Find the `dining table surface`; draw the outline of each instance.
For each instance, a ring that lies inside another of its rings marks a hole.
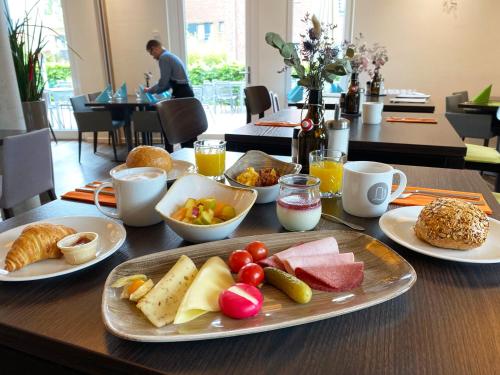
[[[378,125],[363,124],[361,117],[350,118],[350,127],[348,156],[349,160],[370,160],[382,162],[436,167],[463,168],[466,151],[465,145],[445,116],[441,114],[411,113],[389,113],[383,113],[382,123]],[[243,152],[253,149],[258,149],[271,154],[292,155],[292,140],[294,131],[293,127],[267,126],[258,126],[254,123],[258,121],[283,122],[299,125],[302,111],[298,109],[286,109],[268,115],[254,122],[226,131],[225,138],[228,150],[232,151]],[[437,124],[388,122],[387,117],[436,119]],[[325,120],[333,117],[333,111],[326,111]]]
[[[126,227],[127,237],[121,248],[108,258],[88,268],[62,276],[27,282],[0,282],[0,355],[5,373],[22,373],[27,368],[41,373],[170,374],[381,374],[498,374],[500,345],[500,264],[468,264],[434,258],[410,250],[392,241],[381,231],[378,218],[363,218],[351,216],[343,211],[340,199],[323,199],[323,211],[364,226],[367,234],[380,240],[404,258],[416,270],[417,280],[406,293],[371,307],[312,323],[254,334],[208,340],[186,342],[152,343],[129,341],[115,336],[106,330],[102,317],[101,305],[105,281],[110,272],[123,262],[141,256],[191,245],[176,235],[164,222],[148,227]],[[500,219],[500,207],[477,171],[442,169],[401,165],[397,167],[406,173],[409,185],[482,193],[493,211],[492,218]],[[56,200],[0,223],[1,232],[32,222],[62,216],[102,216],[93,205],[68,201]],[[286,232],[277,220],[275,203],[254,205],[240,226],[231,234],[230,238]],[[344,226],[321,219],[315,230],[347,230]],[[194,162],[193,149],[182,149],[171,154],[174,158]],[[226,168],[230,166],[241,154],[228,151]]]
[[[383,112],[400,112],[423,113],[434,113],[435,109],[435,105],[431,99],[428,97],[424,103],[417,102],[419,103],[404,102],[404,100],[396,102],[396,95],[385,95],[377,96],[365,95],[365,102],[380,102],[384,103]],[[329,95],[324,95],[323,98],[325,109],[330,110],[334,110],[337,103],[339,104],[340,94],[331,94]],[[302,108],[304,104],[304,99],[296,102],[291,101],[287,102],[289,107],[293,107]]]

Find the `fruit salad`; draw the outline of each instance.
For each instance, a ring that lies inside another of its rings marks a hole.
[[[198,199],[188,198],[182,207],[181,207],[170,217],[176,220],[192,224],[205,225],[217,224],[234,218],[236,215],[235,209],[231,205],[225,204],[211,197]]]

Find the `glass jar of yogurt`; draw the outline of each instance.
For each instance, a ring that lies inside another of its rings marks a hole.
[[[321,203],[319,186],[320,182],[319,178],[310,175],[302,174],[295,174],[293,175],[284,175],[279,180],[280,189],[279,196],[277,200],[277,216],[282,226],[289,231],[305,231],[313,229],[319,222],[321,215]]]

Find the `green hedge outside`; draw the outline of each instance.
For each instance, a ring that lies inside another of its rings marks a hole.
[[[201,85],[205,81],[240,81],[244,79],[244,74],[245,66],[238,64],[231,64],[227,63],[210,67],[204,64],[190,64],[188,67],[188,73],[191,84],[196,85]]]
[[[71,81],[71,69],[69,65],[59,64],[47,64],[46,66],[47,80],[50,88],[56,85],[58,81]]]

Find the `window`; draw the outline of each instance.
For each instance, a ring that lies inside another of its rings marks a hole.
[[[196,36],[197,32],[198,25],[195,23],[189,23],[187,26],[187,32],[189,35]]]
[[[224,33],[224,22],[222,21],[221,20],[218,24],[218,29],[219,33]]]
[[[210,38],[210,36],[212,28],[213,23],[204,23],[204,40],[208,41]]]

